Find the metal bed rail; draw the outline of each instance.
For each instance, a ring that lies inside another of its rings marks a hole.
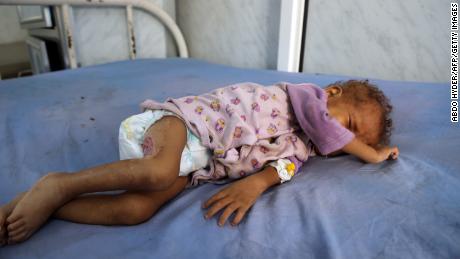
[[[147,0],[0,0],[0,5],[44,5],[61,6],[65,38],[70,66],[70,68],[76,68],[77,66],[75,47],[73,43],[73,37],[70,16],[69,6],[79,6],[102,7],[100,6],[122,7],[126,7],[126,16],[128,32],[129,48],[129,52],[130,59],[136,59],[136,43],[133,22],[133,8],[143,10],[155,17],[167,28],[173,37],[180,57],[185,58],[189,57],[186,43],[182,33],[173,19],[162,9],[155,4]]]

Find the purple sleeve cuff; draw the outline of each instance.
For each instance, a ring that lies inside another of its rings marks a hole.
[[[344,128],[344,130],[342,134],[332,141],[331,141],[324,143],[319,143],[317,146],[318,151],[323,155],[326,155],[335,151],[342,149],[342,148],[353,140],[355,136],[352,132],[347,129]]]

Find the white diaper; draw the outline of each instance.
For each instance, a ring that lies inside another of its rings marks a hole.
[[[177,116],[173,113],[165,110],[146,110],[145,112],[137,115],[134,115],[126,119],[121,123],[119,131],[119,148],[120,160],[139,158],[143,158],[143,152],[141,144],[143,143],[145,133],[149,128],[153,124],[164,116],[169,115]],[[179,176],[185,176],[192,172],[207,166],[211,155],[210,150],[201,144],[200,139],[187,128],[187,142],[181,157]]]

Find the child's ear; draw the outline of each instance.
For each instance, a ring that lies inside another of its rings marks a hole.
[[[335,85],[331,85],[327,87],[326,86],[325,90],[328,95],[328,97],[339,97],[341,96],[343,91],[342,88],[342,87]]]

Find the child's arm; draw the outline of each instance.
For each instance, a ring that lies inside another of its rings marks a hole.
[[[225,208],[218,221],[218,226],[223,226],[229,217],[235,212],[236,213],[231,223],[234,226],[240,223],[246,213],[252,206],[260,195],[266,190],[272,186],[280,183],[280,179],[275,168],[271,166],[264,167],[264,169],[257,173],[246,177],[234,182],[227,187],[215,194],[201,206],[206,209],[209,208],[205,215],[206,220],[213,217],[217,212]]]
[[[368,163],[379,163],[389,158],[394,159],[398,158],[399,153],[399,149],[396,147],[383,147],[379,149],[375,149],[356,138],[354,138],[351,142],[344,146],[342,150],[347,153],[355,156],[363,160]]]

